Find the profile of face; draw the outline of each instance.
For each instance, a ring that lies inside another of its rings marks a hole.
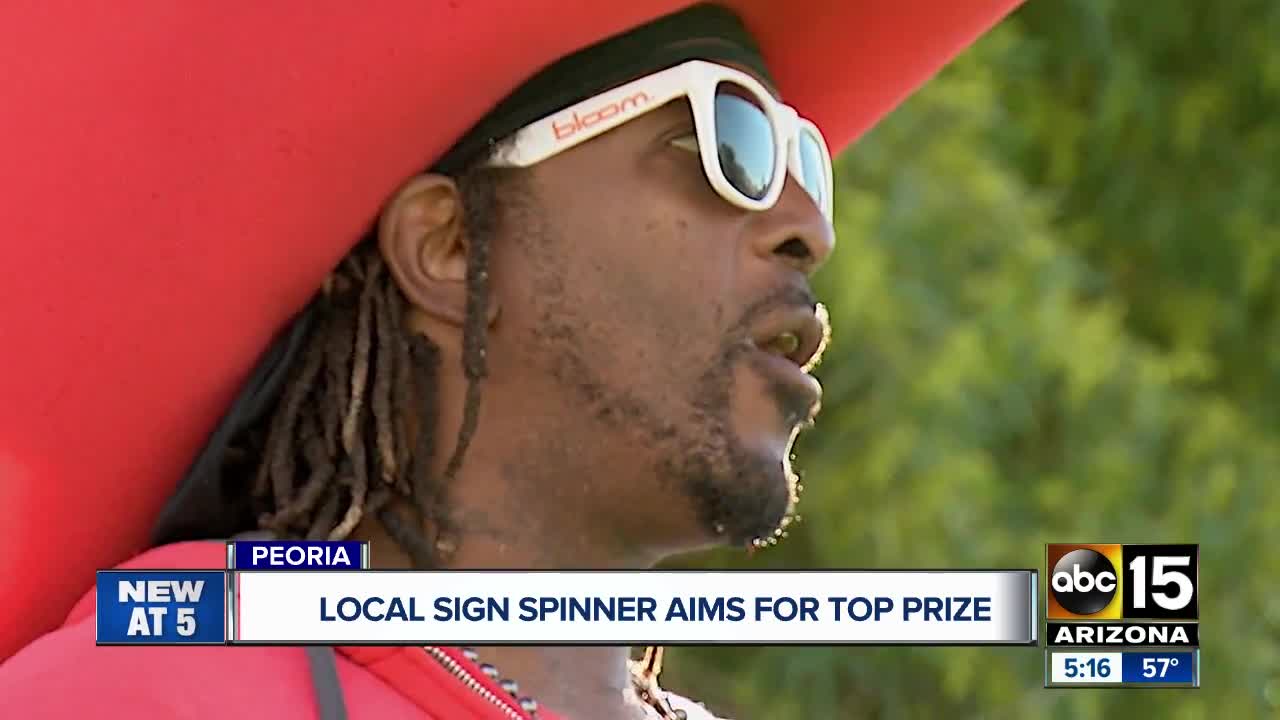
[[[479,428],[487,444],[505,446],[510,474],[531,484],[520,496],[531,512],[551,504],[590,518],[591,533],[674,552],[717,543],[745,544],[772,536],[790,510],[796,490],[788,458],[795,435],[818,409],[818,383],[801,369],[818,350],[825,332],[807,281],[833,250],[833,229],[809,195],[790,177],[777,205],[758,213],[728,204],[708,183],[697,155],[690,104],[681,98],[529,168],[503,171],[490,245],[491,315],[488,346],[489,373]],[[460,281],[465,273],[466,228],[450,220],[461,238],[453,249],[420,249],[406,255],[452,283],[444,303],[427,291],[407,292],[424,332],[453,335],[441,347],[459,347]],[[456,217],[459,196],[439,177],[402,210],[426,225]],[[444,372],[456,372],[457,362],[445,361]]]

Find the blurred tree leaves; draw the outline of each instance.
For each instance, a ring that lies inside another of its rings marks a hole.
[[[817,281],[830,307],[836,338],[819,373],[826,388],[824,415],[796,449],[806,478],[801,524],[784,544],[751,560],[728,553],[686,561],[714,567],[1042,567],[1046,541],[1200,542],[1202,555],[1203,689],[1196,691],[1051,691],[1042,689],[1041,649],[922,648],[684,649],[673,650],[667,683],[730,715],[745,718],[1210,718],[1280,717],[1280,406],[1280,4],[1272,0],[1166,0],[1157,4],[1109,0],[1032,1],[937,77],[842,158],[838,168],[838,251]]]

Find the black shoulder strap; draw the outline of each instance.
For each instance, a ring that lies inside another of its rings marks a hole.
[[[310,665],[312,679],[318,710],[318,720],[347,720],[348,717],[340,681],[337,671],[336,655],[332,647],[324,646],[307,646],[306,651]]]

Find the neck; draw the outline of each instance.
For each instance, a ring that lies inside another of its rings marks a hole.
[[[622,720],[641,720],[647,716],[634,700],[627,702],[631,685],[628,667],[629,647],[477,647],[481,661],[498,667],[502,677],[518,682],[521,696],[529,696],[567,720],[590,720],[607,717]],[[527,569],[642,567],[650,564],[637,557],[627,558],[605,553],[586,540],[576,541],[578,534],[553,530],[532,515],[521,522],[513,522],[502,509],[512,503],[497,500],[488,505],[463,503],[451,513],[456,531],[449,539],[447,568]],[[370,541],[374,568],[410,568],[410,560],[377,524],[364,524],[358,538]]]
[[[616,718],[620,720],[638,720],[647,717],[631,691],[631,682],[627,665],[629,649],[624,647],[483,647],[478,649],[480,661],[495,665],[503,678],[509,678],[519,683],[521,695],[529,696],[567,720],[594,720],[598,718]]]
[[[465,455],[460,474],[444,489],[443,502],[448,510],[438,554],[440,565],[450,568],[497,569],[637,569],[651,567],[665,557],[697,547],[690,530],[699,526],[691,511],[667,500],[659,503],[644,490],[661,485],[643,460],[605,456],[588,431],[564,425],[563,412],[538,414],[534,407],[515,407],[501,417],[487,415]],[[438,478],[453,447],[446,443],[434,469]],[[440,437],[454,437],[452,423],[443,422],[438,430]],[[521,418],[519,423],[503,422],[509,417]],[[378,542],[382,545],[398,551],[394,543]]]
[[[445,489],[444,500],[448,507],[447,532],[435,547],[442,567],[453,569],[634,569],[651,567],[665,557],[690,548],[656,541],[654,536],[676,537],[680,534],[661,527],[665,523],[685,528],[696,526],[696,520],[670,509],[655,519],[653,512],[617,515],[617,508],[632,508],[652,498],[623,496],[629,489],[648,486],[642,479],[620,478],[620,462],[608,473],[610,482],[601,484],[599,468],[610,466],[593,456],[590,447],[573,446],[567,439],[586,435],[568,431],[556,423],[564,416],[539,417],[533,408],[518,408],[507,414],[523,420],[518,426],[501,427],[501,418],[489,415],[467,451],[460,475]],[[630,690],[629,647],[478,647],[480,659],[497,667],[502,675],[518,683],[520,691],[568,720],[592,720],[596,718],[642,719],[647,716]],[[354,537],[371,542],[373,566],[383,568],[410,568],[410,559],[376,522],[364,522]],[[444,410],[438,436],[453,437],[458,413]],[[451,446],[447,443],[434,471],[439,477]]]
[[[459,483],[460,487],[449,495],[450,529],[442,545],[442,564],[449,568],[496,569],[637,569],[651,567],[665,555],[656,548],[633,544],[615,528],[600,525],[590,509],[559,498],[554,490],[525,493],[514,482],[499,492],[486,492],[482,484]]]

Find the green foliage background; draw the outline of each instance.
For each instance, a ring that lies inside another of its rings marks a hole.
[[[1042,567],[1044,542],[1199,542],[1202,554],[1203,689],[1196,691],[1044,690],[1042,649],[925,648],[675,649],[665,681],[731,718],[1253,718],[1280,717],[1280,314],[1280,1],[1273,0],[1033,0],[924,88],[840,159],[837,255],[818,278],[837,333],[820,373],[826,387],[825,412],[797,449],[806,480],[801,525],[785,543],[750,560],[728,552],[686,562],[720,567]]]

